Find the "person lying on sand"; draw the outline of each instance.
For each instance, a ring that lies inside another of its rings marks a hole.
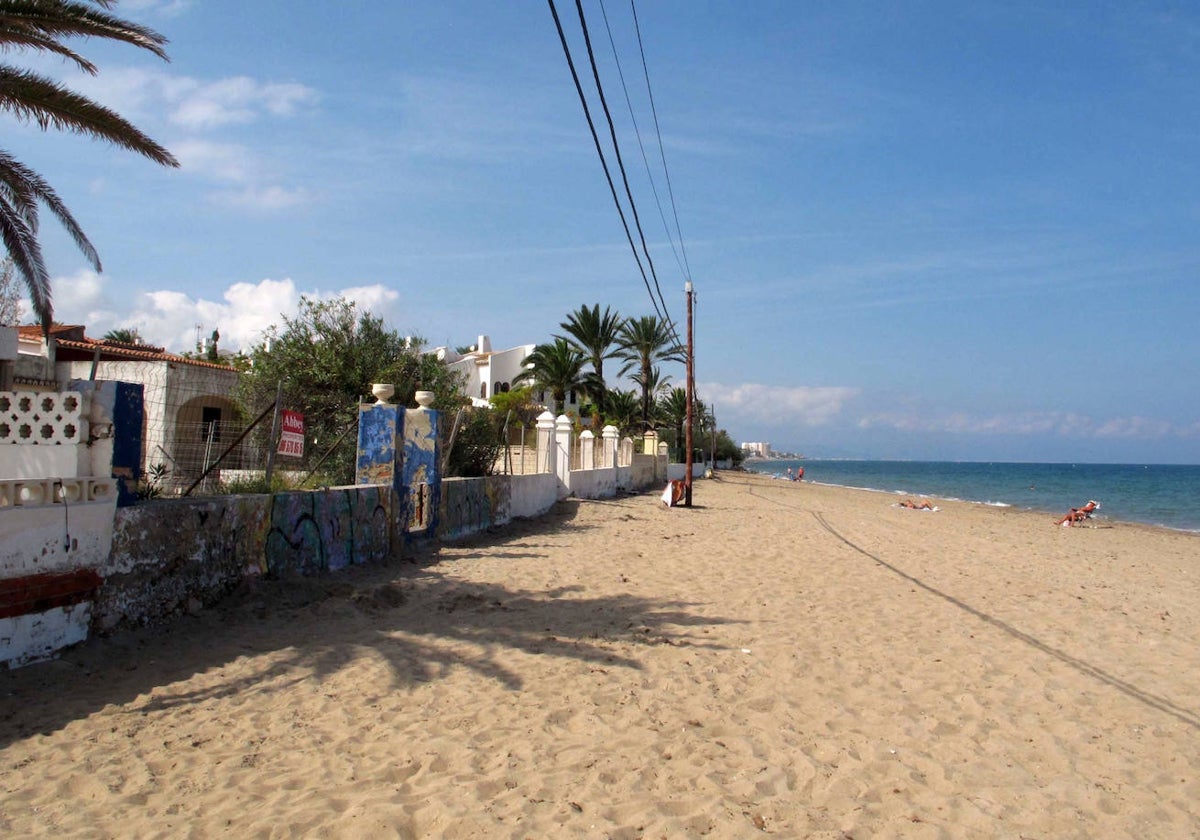
[[[1094,500],[1089,500],[1087,503],[1079,508],[1071,508],[1056,524],[1066,527],[1070,527],[1075,523],[1091,518],[1091,513],[1100,508],[1100,503]]]
[[[927,499],[922,499],[919,503],[909,499],[905,499],[898,503],[899,506],[911,509],[936,510],[937,508]]]

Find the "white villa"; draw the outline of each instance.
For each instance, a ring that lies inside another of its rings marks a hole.
[[[488,400],[493,394],[506,392],[521,384],[515,380],[525,368],[525,360],[534,350],[537,344],[524,344],[507,350],[493,351],[489,335],[480,335],[476,344],[467,353],[459,353],[452,348],[442,346],[431,351],[451,369],[463,373],[466,377],[466,390],[476,407],[490,407]],[[573,391],[568,394],[564,411],[574,411],[578,413],[581,395]],[[546,404],[551,395],[544,392],[535,392],[534,397],[539,403]]]
[[[235,429],[236,408],[231,396],[239,374],[227,365],[183,357],[148,344],[131,344],[88,338],[82,325],[54,325],[48,343],[37,326],[18,326],[19,352],[16,364],[10,373],[12,383],[8,388],[32,391],[54,391],[70,380],[114,380],[144,385],[143,472],[158,462],[168,467],[172,478],[169,484],[184,486],[201,473],[205,464],[222,450],[221,444],[229,442]]]

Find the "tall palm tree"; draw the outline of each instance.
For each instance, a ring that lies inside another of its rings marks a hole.
[[[596,402],[602,404],[607,387],[603,369],[604,360],[618,357],[617,342],[626,319],[614,312],[607,305],[601,314],[599,303],[590,307],[583,305],[574,312],[568,314],[567,319],[559,325],[568,333],[570,343],[587,355],[592,366],[594,375],[591,382],[591,391]]]
[[[622,436],[634,431],[640,417],[640,398],[636,392],[615,389],[608,392],[604,410],[605,422],[614,425]]]
[[[99,68],[62,42],[69,37],[96,37],[125,42],[168,60],[164,48],[167,39],[156,32],[106,12],[114,0],[0,0],[0,51],[35,50],[66,58],[86,73],[95,75]],[[27,289],[34,312],[47,332],[53,317],[50,280],[38,238],[38,205],[43,205],[58,219],[95,270],[101,270],[98,254],[64,203],[43,177],[0,149],[0,237]],[[18,120],[35,122],[41,129],[65,130],[109,141],[169,167],[180,165],[171,154],[115,112],[37,73],[0,63],[0,108],[13,114]]]
[[[563,413],[567,392],[574,390],[586,391],[587,379],[584,370],[587,360],[584,354],[571,345],[566,339],[559,337],[551,344],[539,344],[525,360],[526,369],[516,377],[516,381],[528,381],[538,388],[550,391],[554,400],[554,412],[556,416]]]
[[[686,443],[684,431],[687,415],[687,393],[685,388],[675,387],[664,393],[656,405],[656,412],[663,422],[673,429],[676,454],[680,461],[684,461],[686,456],[684,449]]]
[[[623,326],[618,343],[618,357],[627,362],[622,370],[623,375],[634,369],[634,380],[640,385],[642,393],[642,420],[645,427],[649,426],[652,402],[652,370],[655,362],[660,361],[686,362],[686,350],[675,342],[673,332],[668,324],[652,315],[628,319]]]

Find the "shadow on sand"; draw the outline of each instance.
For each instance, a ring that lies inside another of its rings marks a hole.
[[[212,608],[159,627],[120,631],[107,638],[94,638],[52,661],[0,674],[0,747],[38,733],[47,734],[108,707],[138,702],[138,712],[158,710],[334,675],[369,650],[388,667],[392,691],[438,680],[455,668],[467,668],[514,691],[523,688],[522,674],[499,662],[493,652],[506,648],[533,654],[570,658],[606,667],[641,668],[633,649],[656,645],[713,647],[694,629],[733,621],[699,613],[693,604],[622,594],[585,597],[578,586],[536,591],[495,583],[466,583],[449,575],[440,548],[431,545],[412,558],[340,571],[332,575],[283,581],[261,579],[247,583]],[[453,544],[454,563],[470,562],[474,546],[486,546],[488,558],[521,561],[564,550],[564,536],[585,526],[570,523],[578,504],[564,503],[543,520],[512,523],[501,535]],[[261,667],[224,676],[220,669],[242,657],[261,657]]]

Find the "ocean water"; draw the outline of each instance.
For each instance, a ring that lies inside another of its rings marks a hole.
[[[1200,532],[1200,466],[1176,465],[954,462],[747,459],[746,469],[783,477],[787,468],[805,467],[805,481],[885,491],[908,496],[925,495],[1047,512],[1056,517],[1095,498],[1102,507],[1094,517],[1156,525],[1176,529]]]

